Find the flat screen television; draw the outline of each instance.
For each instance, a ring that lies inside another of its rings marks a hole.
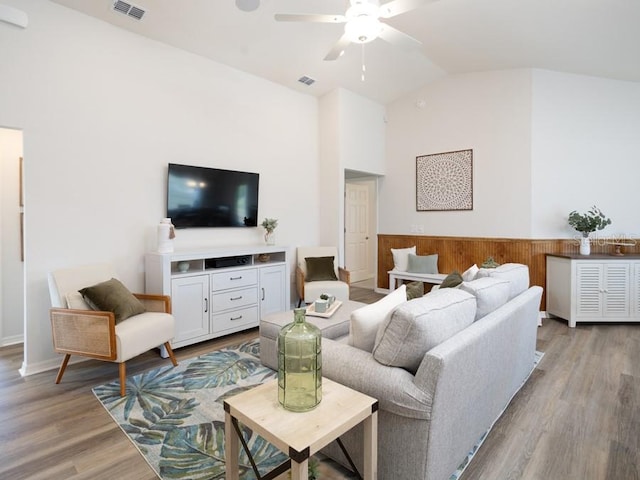
[[[204,227],[257,227],[258,207],[259,174],[255,173],[169,163],[168,167],[167,184],[167,217],[171,218],[173,225],[177,228]]]

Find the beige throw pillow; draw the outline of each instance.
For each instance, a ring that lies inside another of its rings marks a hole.
[[[379,327],[397,306],[407,301],[406,294],[406,286],[403,285],[375,303],[359,308],[351,313],[349,344],[359,349],[371,352],[375,342],[377,332]]]

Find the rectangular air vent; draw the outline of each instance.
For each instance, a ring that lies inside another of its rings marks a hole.
[[[115,0],[113,3],[113,10],[121,13],[136,19],[140,21],[146,12],[143,8],[121,0]]]
[[[311,84],[315,83],[315,79],[312,78],[307,76],[303,76],[298,79],[299,82],[304,84],[308,86],[313,85]]]

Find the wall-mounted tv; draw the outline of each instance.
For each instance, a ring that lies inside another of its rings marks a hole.
[[[167,217],[171,218],[173,225],[177,228],[204,227],[257,227],[258,207],[259,174],[254,173],[169,163],[168,167],[167,186]]]

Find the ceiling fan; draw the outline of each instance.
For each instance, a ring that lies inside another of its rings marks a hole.
[[[380,5],[379,0],[350,0],[350,5],[345,14],[275,14],[275,21],[284,21],[326,23],[344,23],[344,34],[332,48],[323,60],[335,60],[343,54],[346,47],[351,43],[364,44],[380,38],[394,45],[407,49],[420,48],[421,42],[381,21],[379,19],[387,19],[420,7],[426,4],[429,0],[394,0]]]

